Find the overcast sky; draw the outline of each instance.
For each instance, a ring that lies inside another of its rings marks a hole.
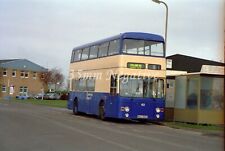
[[[158,5],[150,0],[0,0],[0,59],[25,58],[36,63],[48,68],[56,67],[61,69],[66,76],[68,72],[69,64],[72,49],[76,46],[101,39],[128,31],[134,31],[147,32],[164,35],[165,15],[165,8],[162,4]],[[167,55],[176,54],[178,53],[222,62],[224,54],[223,44],[224,25],[223,21],[224,17],[224,0],[165,0],[169,7],[168,40]]]

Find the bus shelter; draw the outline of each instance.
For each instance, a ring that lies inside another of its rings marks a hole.
[[[171,100],[168,98],[166,103],[170,106],[169,110],[166,114],[173,114],[173,120],[176,121],[192,123],[203,124],[224,124],[224,67],[221,73],[216,73],[204,72],[194,73],[190,73],[178,75],[170,76],[167,80],[167,92],[171,93],[166,96],[174,99]]]

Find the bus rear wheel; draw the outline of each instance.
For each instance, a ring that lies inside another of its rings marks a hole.
[[[105,117],[105,112],[104,105],[100,105],[99,108],[99,119],[103,120],[107,119]]]
[[[78,109],[78,104],[77,100],[75,100],[73,106],[73,113],[74,115],[78,115],[79,114]]]

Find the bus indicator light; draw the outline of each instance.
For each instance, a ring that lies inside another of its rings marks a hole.
[[[124,107],[124,110],[127,112],[131,111],[130,110],[130,108],[128,107]]]
[[[156,108],[156,112],[159,113],[160,112],[160,108]]]

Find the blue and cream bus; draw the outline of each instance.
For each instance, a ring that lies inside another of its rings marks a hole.
[[[164,40],[162,36],[148,33],[132,32],[127,32],[118,35],[74,48],[72,52],[70,67],[70,93],[68,101],[68,109],[72,109],[74,114],[84,113],[96,115],[103,120],[106,118],[131,119],[140,120],[163,120],[164,116],[165,96],[166,61],[165,57]]]

